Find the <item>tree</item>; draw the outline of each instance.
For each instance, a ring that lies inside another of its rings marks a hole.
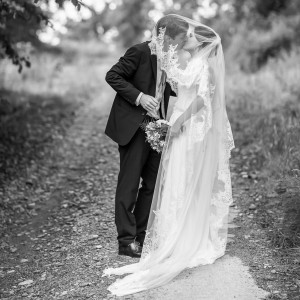
[[[6,57],[11,60],[13,64],[17,65],[20,73],[24,65],[30,68],[30,63],[29,58],[20,55],[17,46],[18,42],[29,42],[35,45],[39,43],[37,35],[37,31],[45,26],[51,26],[49,19],[49,13],[41,9],[39,2],[42,2],[48,4],[50,0],[16,0],[0,0],[0,60]],[[70,0],[79,11],[81,4],[81,2],[77,0]],[[62,8],[64,0],[55,0],[58,6]]]
[[[106,15],[102,22],[107,28],[112,27],[116,27],[119,32],[119,39],[122,40],[124,46],[127,47],[141,40],[145,30],[151,27],[151,21],[148,13],[154,6],[151,1],[131,0],[123,0],[121,5],[120,5],[114,10],[108,10]]]

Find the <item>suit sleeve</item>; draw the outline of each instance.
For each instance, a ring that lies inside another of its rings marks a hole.
[[[137,47],[133,46],[127,50],[125,54],[119,60],[107,73],[105,78],[108,84],[118,93],[126,100],[132,104],[132,105],[136,105],[136,101],[141,92],[127,80],[132,77],[136,71],[139,65],[142,53],[142,52],[137,49]]]

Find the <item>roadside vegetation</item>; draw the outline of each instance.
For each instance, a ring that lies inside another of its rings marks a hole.
[[[228,0],[231,9],[218,12],[214,18],[202,20],[220,33],[224,47],[226,62],[226,100],[236,146],[233,155],[233,170],[237,179],[235,185],[245,186],[244,197],[236,196],[235,203],[241,212],[238,220],[242,227],[241,243],[231,247],[244,247],[251,252],[251,269],[258,283],[271,292],[278,288],[278,293],[272,293],[269,299],[300,299],[300,113],[300,5],[298,0],[255,1],[249,0]],[[103,91],[104,63],[111,66],[124,51],[124,47],[143,39],[143,31],[152,26],[147,11],[153,8],[154,4],[146,1],[125,1],[114,9],[110,9],[108,4],[101,14],[93,13],[91,18],[81,23],[68,23],[69,34],[63,37],[60,45],[55,47],[43,46],[37,41],[37,36],[15,35],[19,23],[0,30],[6,37],[17,36],[9,45],[19,52],[16,63],[19,67],[25,65],[29,56],[31,68],[23,68],[21,74],[12,62],[13,48],[6,56],[0,51],[0,236],[8,238],[11,226],[25,223],[31,218],[39,214],[38,206],[49,198],[49,193],[56,184],[55,175],[64,159],[56,154],[57,145],[64,142],[65,137],[86,104],[97,99]],[[164,6],[164,12],[183,13],[190,18],[197,5],[197,1],[173,1],[182,5],[180,10]],[[106,45],[102,40],[102,33],[107,32],[113,27],[125,34]],[[45,168],[51,173],[52,186],[46,182],[44,186],[38,186]],[[27,23],[24,31],[35,32],[45,26],[40,23],[34,25]],[[250,249],[250,236],[264,250]],[[11,247],[1,242],[0,249],[14,255]],[[1,5],[14,5],[15,1],[0,0]],[[115,185],[111,178],[107,177],[108,184]],[[93,139],[95,149],[97,149],[97,138]],[[109,145],[105,159],[109,159]],[[33,13],[42,13],[38,8]],[[109,197],[113,198],[112,188]],[[214,1],[218,4],[225,1]],[[112,17],[119,14],[120,18]],[[262,271],[267,273],[262,277]]]

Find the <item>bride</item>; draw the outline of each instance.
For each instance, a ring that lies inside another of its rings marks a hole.
[[[186,268],[192,268],[200,265],[211,264],[217,259],[224,255],[227,241],[227,222],[229,207],[232,201],[231,184],[229,165],[230,152],[234,147],[231,129],[226,112],[224,90],[224,61],[221,40],[217,33],[207,26],[187,18],[175,15],[180,20],[184,19],[189,25],[186,42],[182,50],[177,51],[176,46],[168,45],[164,35],[165,28],[154,29],[150,49],[160,62],[161,68],[166,74],[167,80],[177,92],[177,99],[170,120],[171,127],[168,131],[159,169],[141,258],[139,262],[118,268],[109,268],[104,271],[104,275],[116,274],[114,275],[130,274],[112,284],[108,289],[114,294],[120,296],[138,292],[163,285],[171,280]]]

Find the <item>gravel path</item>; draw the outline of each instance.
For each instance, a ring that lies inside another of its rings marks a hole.
[[[2,233],[0,258],[1,262],[0,274],[1,282],[0,294],[2,299],[108,299],[115,298],[107,293],[106,288],[115,278],[100,277],[105,266],[118,266],[130,262],[136,262],[135,259],[117,256],[116,233],[114,223],[114,195],[119,165],[117,146],[104,135],[103,130],[106,122],[107,112],[111,104],[113,91],[106,84],[99,97],[78,111],[73,123],[62,140],[53,145],[51,158],[40,167],[27,170],[32,175],[31,184],[36,187],[31,196],[43,199],[33,205],[35,213],[31,213],[23,222],[14,220]],[[231,233],[228,246],[227,254],[213,265],[205,266],[185,271],[169,284],[158,289],[126,297],[124,299],[197,299],[220,300],[243,299],[248,300],[263,299],[267,293],[256,285],[248,270],[239,257],[234,256],[234,232],[240,228],[234,224],[233,220],[239,212],[232,206],[231,213]],[[21,187],[11,180],[2,197],[9,197],[9,193],[22,192]],[[240,192],[238,187],[234,187],[234,193],[237,198]],[[107,67],[103,66],[103,75]]]

